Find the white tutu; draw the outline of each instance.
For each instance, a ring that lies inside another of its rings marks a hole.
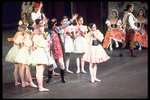
[[[29,62],[28,63],[34,66],[37,64],[39,64],[50,65],[56,63],[54,61],[50,56],[44,49],[45,48],[38,48],[34,50],[31,54],[29,58]]]
[[[23,46],[24,47],[21,47],[16,57],[16,61],[19,63],[24,64],[28,64],[28,60],[30,55],[30,51],[27,47]]]
[[[8,52],[5,58],[6,61],[9,62],[13,63],[17,63],[16,59],[17,53],[18,55],[19,48],[18,48],[14,46],[8,51]]]
[[[74,46],[73,39],[72,38],[69,38],[65,39],[65,52],[68,53],[74,52]]]
[[[83,37],[79,36],[81,37],[77,37],[74,41],[74,53],[85,53],[86,49],[87,51],[88,45],[87,40]]]

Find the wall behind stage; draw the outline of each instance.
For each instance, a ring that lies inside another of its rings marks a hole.
[[[96,24],[98,29],[105,35],[105,34],[107,30],[107,26],[105,23],[105,22],[109,17],[110,19],[110,13],[112,9],[116,8],[119,12],[119,17],[122,17],[121,13],[125,8],[128,3],[133,3],[135,6],[133,14],[136,16],[137,9],[140,7],[143,7],[147,9],[147,16],[148,14],[148,3],[143,1],[138,2],[132,1],[134,2],[123,2],[125,1],[118,2],[120,1],[114,2],[103,2],[105,1],[99,2],[50,2],[46,1],[48,2],[43,2],[43,11],[45,15],[48,19],[53,19],[51,18],[56,17],[58,21],[58,25],[60,25],[61,18],[65,15],[70,19],[72,15],[70,14],[75,13],[77,13],[84,18],[84,25],[88,25],[90,23],[94,23]],[[2,5],[2,27],[6,27],[17,26],[19,21],[21,18],[21,8],[22,2],[3,2]],[[74,23],[73,23],[74,25],[76,24]]]
[[[51,18],[56,17],[58,21],[58,25],[60,25],[60,22],[62,18],[64,15],[68,16],[69,20],[72,16],[72,13],[77,13],[84,18],[84,25],[88,25],[90,23],[96,23],[97,27],[105,34],[105,32],[107,28],[106,24],[105,26],[105,21],[107,17],[108,13],[108,2],[50,2],[46,1],[48,2],[43,2],[43,11],[45,15],[48,19],[53,19]],[[2,5],[2,27],[6,27],[17,26],[19,21],[21,18],[21,8],[22,2],[3,2]],[[74,22],[73,24],[75,25],[76,23]]]
[[[145,13],[147,18],[148,16],[148,2],[144,1],[134,1],[122,2],[124,1],[120,2],[119,1],[117,2],[111,1],[113,2],[108,2],[108,18],[110,18],[111,13],[112,9],[117,9],[119,14],[119,18],[120,18],[124,17],[122,16],[122,12],[125,8],[126,9],[127,4],[134,4],[134,9],[133,14],[136,18],[137,16],[138,10],[141,8],[145,9]]]
[[[9,27],[18,25],[19,20],[21,19],[21,14],[20,16],[21,12],[21,8],[22,2],[3,2],[2,5],[2,27]]]

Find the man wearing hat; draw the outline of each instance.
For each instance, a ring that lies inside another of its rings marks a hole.
[[[64,78],[65,72],[65,65],[66,67],[65,61],[66,63],[65,58],[65,50],[64,45],[65,45],[62,38],[59,36],[62,34],[60,30],[64,29],[65,28],[75,20],[78,16],[78,14],[76,14],[72,16],[72,19],[63,25],[59,26],[56,26],[57,22],[57,19],[55,18],[51,19],[48,25],[48,29],[49,29],[48,31],[50,34],[52,41],[52,46],[51,44],[52,51],[54,58],[57,62],[60,67],[60,70],[61,80],[64,84],[66,82]],[[49,75],[48,76],[48,80],[51,80],[52,77]],[[48,71],[48,75],[50,72],[52,75],[52,71]]]
[[[40,3],[34,3],[33,6],[33,12],[31,14],[31,18],[33,22],[34,20],[34,26],[35,24],[35,20],[37,19],[41,19],[41,12],[40,14],[41,9],[43,6],[43,4],[42,3],[38,4]]]

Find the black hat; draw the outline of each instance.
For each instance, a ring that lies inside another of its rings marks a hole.
[[[48,28],[51,29],[53,26],[57,21],[57,20],[58,19],[54,18],[50,20],[48,24]]]

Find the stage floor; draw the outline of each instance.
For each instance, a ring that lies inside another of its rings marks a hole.
[[[101,98],[112,98],[110,99],[119,98],[148,98],[148,49],[145,48],[140,51],[136,49],[134,51],[137,56],[138,57],[132,57],[131,58],[129,49],[125,49],[123,55],[123,57],[120,57],[119,54],[120,49],[115,49],[111,51],[107,49],[106,51],[110,58],[109,60],[103,63],[98,64],[97,74],[97,78],[101,79],[101,82],[97,82],[91,83],[90,80],[89,64],[86,61],[85,66],[86,74],[81,73],[77,74],[75,72],[76,72],[76,66],[75,55],[73,52],[70,56],[70,64],[69,69],[75,73],[71,74],[67,73],[66,72],[65,78],[67,82],[68,83],[63,83],[59,80],[61,80],[60,76],[53,76],[52,81],[52,82],[48,84],[46,83],[47,77],[47,67],[45,68],[43,85],[44,87],[49,89],[51,91],[47,92],[39,92],[38,88],[27,87],[23,88],[22,89],[21,85],[17,86],[14,85],[14,77],[13,73],[14,69],[14,64],[4,61],[2,61],[2,95],[4,99],[9,98],[24,98],[37,99],[41,98],[45,99],[52,98],[61,98],[59,99],[68,98]],[[9,50],[13,45],[13,42],[7,42],[7,38],[9,37],[13,37],[17,29],[17,28],[6,30],[4,30],[2,34],[2,59],[4,60],[6,55]],[[31,67],[31,73],[33,78],[35,78],[35,67]],[[37,82],[36,79],[33,79],[33,81],[37,86]],[[59,68],[58,67],[55,71],[55,72],[59,72]],[[20,82],[20,78],[19,76],[19,80]]]

